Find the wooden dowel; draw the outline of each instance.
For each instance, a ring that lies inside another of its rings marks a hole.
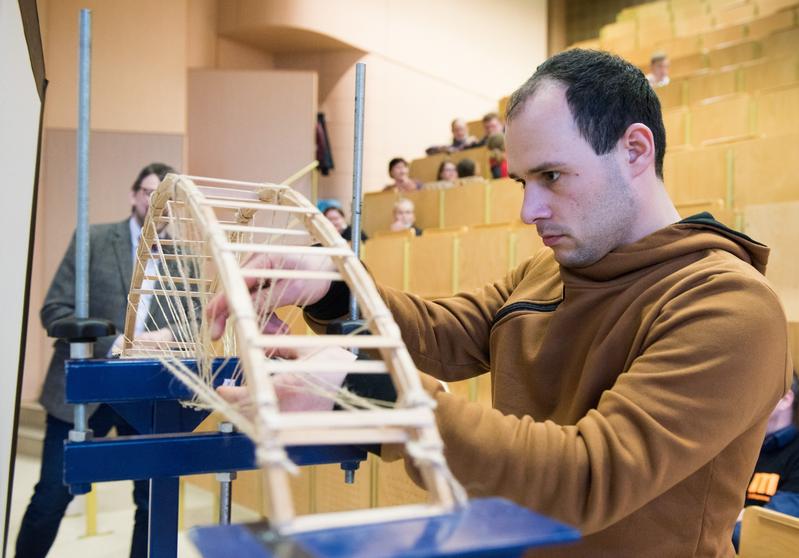
[[[309,359],[307,360],[273,360],[266,360],[265,368],[268,372],[277,374],[284,373],[338,373],[342,372],[353,373],[388,373],[388,369],[383,361],[378,360],[346,361],[333,361]]]
[[[258,244],[249,243],[228,243],[222,246],[222,249],[238,252],[273,254],[307,255],[318,256],[331,256],[354,257],[350,249],[346,247],[319,247],[296,245]]]
[[[263,182],[260,183],[256,182],[239,181],[224,179],[191,175],[182,175],[182,177],[195,181],[200,181],[221,184],[228,184],[232,185],[249,186],[257,188],[270,187],[276,189],[287,189],[288,187],[283,185]]]
[[[168,276],[160,276],[144,275],[143,280],[161,281],[166,280],[174,280],[175,284],[180,284],[205,285],[211,284],[215,281],[211,279],[189,278],[171,278]]]
[[[311,237],[310,233],[306,230],[294,229],[284,229],[268,227],[262,227],[238,224],[226,225],[224,224],[219,227],[224,231],[229,232],[235,232],[284,236]]]
[[[316,428],[308,428],[300,430],[289,430],[273,432],[268,435],[273,436],[282,446],[333,445],[387,444],[401,444],[406,442],[411,438],[404,427],[382,427],[378,429],[365,427],[361,428],[343,429],[336,431],[332,431],[329,426],[323,425]]]
[[[273,204],[263,202],[237,201],[205,199],[199,203],[204,206],[215,208],[220,208],[237,209],[246,208],[267,211],[271,211],[287,213],[309,214],[313,213],[309,209],[294,206]],[[172,202],[176,205],[180,205],[184,202]]]
[[[242,276],[247,277],[269,279],[296,279],[325,280],[338,281],[343,280],[343,276],[339,273],[334,271],[321,271],[301,270],[279,269],[268,269],[240,268]]]
[[[401,340],[380,336],[358,335],[262,335],[255,339],[250,340],[253,346],[266,349],[273,348],[311,348],[334,347],[351,347],[368,349],[387,348],[396,348],[401,346]]]
[[[334,438],[337,432],[347,429],[378,429],[386,427],[417,428],[426,427],[435,424],[434,416],[431,410],[423,408],[419,409],[411,409],[395,408],[388,410],[364,410],[349,412],[321,411],[311,412],[298,412],[282,413],[271,420],[269,427],[277,431],[300,430],[326,428],[330,430],[330,436]]]
[[[150,294],[154,295],[175,296],[182,296],[193,297],[197,298],[211,296],[215,293],[210,293],[198,291],[170,290],[172,289],[149,289],[137,288],[139,289],[130,288],[130,294],[145,295]]]

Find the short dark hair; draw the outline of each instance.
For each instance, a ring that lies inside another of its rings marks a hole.
[[[176,173],[175,169],[168,165],[161,163],[155,162],[144,167],[140,172],[132,186],[132,192],[138,192],[141,188],[141,184],[145,178],[153,174],[158,175],[159,181],[163,181],[166,175],[170,173]]]
[[[476,166],[474,161],[468,158],[464,158],[459,161],[456,166],[458,177],[461,178],[475,176],[475,172]]]
[[[495,119],[500,120],[500,116],[495,112],[489,112],[483,116],[482,121],[484,123],[488,122]]]
[[[388,171],[390,175],[392,168],[398,164],[403,163],[404,163],[407,167],[408,163],[404,158],[399,157],[395,157],[390,160],[388,166]]]
[[[653,53],[650,59],[650,65],[667,60],[668,58],[667,54],[664,52],[657,52]]]
[[[327,216],[328,213],[334,211],[338,212],[342,218],[346,219],[346,215],[341,207],[334,206],[330,206],[323,211],[323,215]]]
[[[650,129],[653,135],[655,147],[655,171],[658,178],[663,179],[663,159],[666,149],[666,137],[659,100],[641,70],[618,56],[606,52],[580,49],[572,49],[555,55],[540,65],[532,76],[516,91],[512,94],[506,109],[506,122],[510,121],[521,109],[524,104],[538,89],[542,82],[552,81],[562,83],[566,88],[566,97],[570,110],[581,135],[590,144],[597,155],[603,155],[611,151],[629,126],[634,123],[642,123]]]

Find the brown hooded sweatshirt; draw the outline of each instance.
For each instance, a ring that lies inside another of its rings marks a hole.
[[[491,371],[493,409],[444,392],[436,381],[424,381],[437,400],[437,419],[450,467],[472,496],[498,495],[580,528],[584,538],[574,545],[531,552],[528,556],[633,557],[733,557],[731,533],[764,436],[768,416],[790,385],[792,368],[788,353],[786,320],[777,296],[763,276],[769,249],[701,214],[660,230],[635,243],[616,249],[594,264],[580,269],[561,268],[546,248],[503,279],[476,292],[432,301],[388,289],[380,290],[403,333],[405,343],[419,369],[443,381],[461,380]]]

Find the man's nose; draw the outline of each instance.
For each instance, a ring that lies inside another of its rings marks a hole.
[[[549,219],[552,215],[551,210],[546,198],[539,189],[533,184],[528,183],[524,191],[524,195],[520,215],[521,220],[526,224],[534,224],[537,220],[544,219]]]

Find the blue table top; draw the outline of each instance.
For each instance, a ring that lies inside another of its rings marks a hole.
[[[462,509],[447,515],[361,526],[340,528],[299,534],[283,539],[276,539],[265,523],[194,528],[190,534],[190,538],[204,558],[220,558],[232,556],[239,558],[349,558],[504,557],[518,557],[528,548],[572,542],[579,538],[579,533],[573,528],[537,514],[503,499],[493,498],[473,500]]]

